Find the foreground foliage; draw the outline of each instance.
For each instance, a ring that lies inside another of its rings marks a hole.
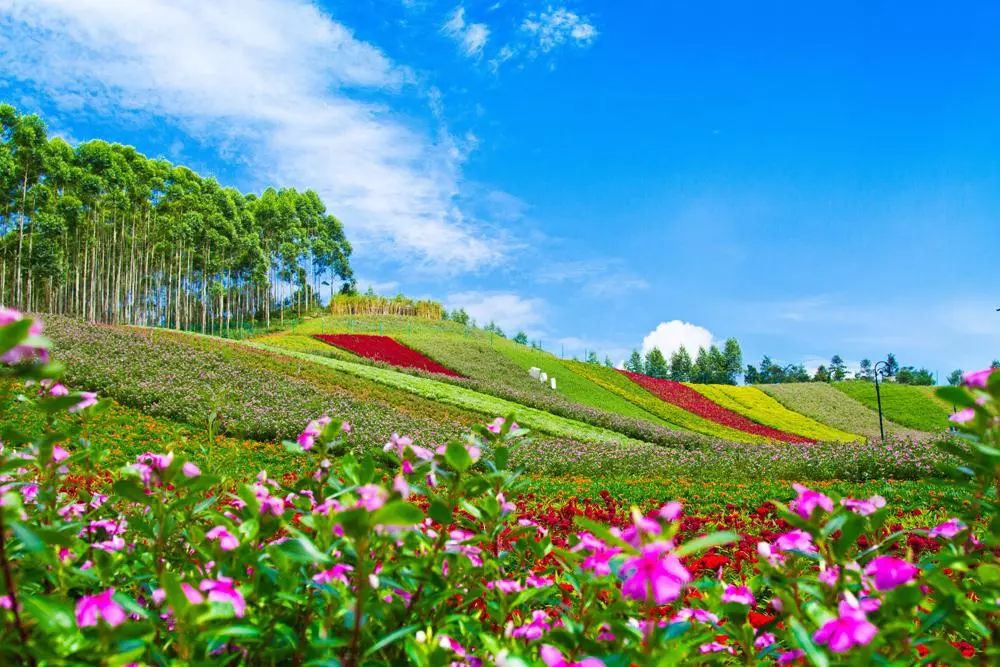
[[[971,654],[988,664],[1000,659],[999,573],[1000,523],[996,495],[1000,465],[1000,374],[975,374],[947,397],[962,409],[952,418],[969,436],[945,447],[964,464],[954,470],[974,492],[966,511],[934,526],[894,530],[883,498],[843,498],[799,485],[791,503],[771,503],[770,533],[749,553],[745,539],[731,532],[700,535],[675,502],[650,512],[632,511],[606,523],[578,515],[565,528],[523,510],[520,475],[508,465],[526,433],[508,417],[433,449],[394,434],[379,457],[346,455],[351,425],[325,416],[311,420],[288,449],[301,458],[303,475],[278,482],[262,471],[255,482],[229,486],[171,451],[144,453],[105,480],[102,448],[82,439],[68,440],[61,424],[102,410],[95,394],[71,391],[58,382],[59,367],[46,363],[46,343],[28,321],[5,310],[0,347],[9,380],[25,383],[22,398],[49,416],[49,432],[36,439],[6,428],[1,458],[0,567],[2,578],[0,656],[5,663],[224,664],[327,664],[580,665],[785,662],[911,664],[921,660],[954,663]]]

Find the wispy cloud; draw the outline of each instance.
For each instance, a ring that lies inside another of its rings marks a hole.
[[[646,280],[627,271],[620,260],[609,258],[553,262],[544,265],[537,271],[536,280],[542,284],[560,284],[567,283],[575,285],[591,296],[605,298],[619,296],[648,288],[649,284]]]
[[[490,61],[491,68],[496,71],[507,62],[520,59],[533,60],[565,46],[581,48],[589,47],[597,39],[599,32],[592,19],[581,15],[563,6],[555,6],[549,5],[545,10],[529,12],[520,24],[516,34],[510,42],[501,47]]]
[[[473,270],[500,260],[502,253],[455,202],[461,193],[461,155],[390,109],[397,96],[420,96],[412,73],[307,0],[175,0],[0,0],[0,55],[5,77],[22,83],[67,112],[170,122],[221,152],[244,159],[261,182],[315,188],[344,221],[357,248],[414,266],[453,272]]]
[[[485,23],[467,23],[465,16],[465,10],[464,6],[458,6],[449,16],[442,29],[445,34],[449,36],[457,42],[464,55],[474,58],[481,57],[490,35],[490,28]]]

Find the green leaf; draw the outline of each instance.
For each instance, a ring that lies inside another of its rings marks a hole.
[[[494,452],[494,463],[497,470],[502,470],[506,468],[509,460],[510,452],[510,448],[506,446],[497,446]]]
[[[789,623],[793,635],[800,648],[804,651],[811,662],[820,667],[826,667],[829,663],[827,657],[824,652],[819,649],[812,640],[810,635],[799,619],[791,616]]]
[[[691,540],[682,545],[674,551],[675,555],[681,557],[696,553],[715,547],[736,542],[740,539],[737,533],[729,531],[721,531]]]
[[[411,526],[420,523],[423,519],[423,514],[419,508],[407,502],[400,500],[388,503],[376,511],[372,519],[373,523],[378,525],[395,526]]]
[[[46,547],[44,540],[39,537],[36,533],[19,522],[12,522],[11,527],[12,531],[19,541],[26,552],[32,553],[36,553],[44,551]]]
[[[841,536],[836,539],[833,544],[833,550],[838,559],[843,558],[856,543],[858,538],[864,529],[865,521],[861,516],[852,514],[845,522],[842,528]]]
[[[403,637],[419,629],[419,625],[414,624],[400,628],[383,637],[365,652],[365,657],[373,655],[385,647]]]
[[[957,407],[965,408],[966,407],[975,407],[975,400],[971,393],[964,389],[953,386],[948,386],[937,389],[936,393],[939,398]]]
[[[0,328],[0,357],[27,339],[29,330],[32,322],[26,318],[21,320],[14,322]]]
[[[445,458],[447,463],[458,471],[463,472],[469,468],[473,463],[472,459],[465,446],[456,442],[451,442],[446,445]]]
[[[112,486],[113,493],[125,499],[148,506],[152,506],[153,501],[151,496],[147,495],[144,490],[136,481],[129,479],[123,479],[114,483]]]
[[[289,559],[295,562],[310,563],[326,563],[330,561],[330,557],[318,549],[313,542],[304,536],[298,536],[287,539],[274,547],[277,551]]]
[[[429,502],[428,514],[434,521],[444,526],[450,525],[452,518],[452,509],[446,504],[438,499],[434,499]]]

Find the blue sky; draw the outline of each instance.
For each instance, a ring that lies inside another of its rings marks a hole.
[[[590,348],[619,360],[633,347],[738,337],[749,360],[763,355],[814,366],[837,352],[850,362],[894,352],[901,361],[941,372],[979,367],[1000,355],[1000,8],[996,3],[815,3],[379,0],[133,1],[127,0],[0,0],[0,98],[45,115],[53,131],[76,141],[97,137],[129,143],[251,191],[272,184],[314,188],[343,220],[356,249],[355,267],[364,284],[464,306],[481,320],[493,318],[507,330],[525,329],[550,349],[576,355]]]

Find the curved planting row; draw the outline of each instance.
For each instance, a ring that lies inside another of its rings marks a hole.
[[[621,372],[633,381],[665,401],[705,418],[728,427],[774,440],[795,443],[812,443],[816,441],[804,437],[784,432],[753,421],[737,413],[722,407],[691,388],[679,382],[649,377],[638,373],[622,370]]]
[[[806,416],[790,410],[773,398],[755,387],[746,386],[698,384],[687,384],[693,389],[720,406],[733,411],[759,423],[785,432],[819,441],[832,442],[852,442],[863,438],[861,436],[828,426]]]
[[[411,368],[453,377],[465,377],[460,374],[428,358],[415,350],[400,343],[391,337],[378,335],[340,334],[316,334],[315,338],[328,344],[345,349],[361,357],[403,368]]]

